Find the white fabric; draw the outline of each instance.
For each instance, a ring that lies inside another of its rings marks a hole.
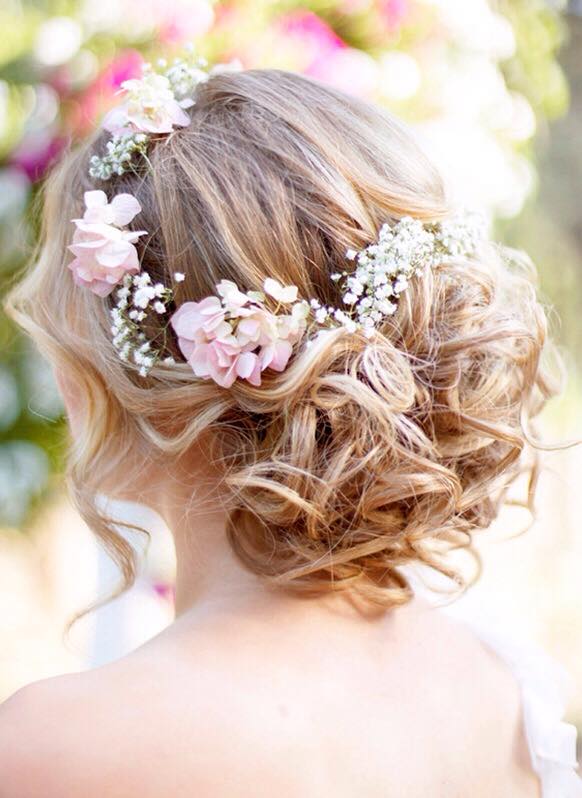
[[[543,798],[582,798],[582,779],[579,774],[576,756],[576,745],[577,731],[575,726],[563,720],[568,696],[574,692],[574,682],[572,676],[560,663],[527,638],[518,635],[505,624],[496,620],[455,612],[449,612],[452,606],[439,608],[467,623],[484,643],[494,650],[511,669],[517,678],[520,686],[526,736],[533,767],[540,779]]]

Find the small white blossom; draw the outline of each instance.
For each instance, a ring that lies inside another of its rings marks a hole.
[[[182,282],[186,279],[184,273],[179,272],[175,272],[174,274],[174,278],[176,282]]]
[[[133,285],[139,288],[147,286],[151,283],[151,278],[148,272],[141,272],[141,273],[133,277]]]
[[[147,285],[139,288],[133,295],[133,306],[144,309],[148,307],[150,300],[156,296],[156,292],[154,287]]]

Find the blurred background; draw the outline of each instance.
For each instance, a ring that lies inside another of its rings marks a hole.
[[[566,393],[545,410],[540,430],[550,442],[582,437],[580,357],[582,353],[582,213],[578,193],[582,172],[582,3],[541,0],[351,0],[296,2],[173,0],[1,0],[0,19],[0,284],[4,291],[30,255],[39,223],[34,198],[47,170],[64,146],[89,131],[112,103],[122,81],[140,73],[140,63],[177,51],[188,41],[213,62],[239,58],[244,67],[276,67],[300,71],[382,104],[412,124],[425,148],[439,164],[459,200],[486,210],[494,220],[497,237],[530,253],[538,265],[541,291],[570,373]],[[49,367],[4,316],[0,328],[0,700],[31,680],[97,665],[126,652],[172,620],[173,552],[166,529],[143,508],[128,506],[124,510],[153,531],[148,552],[139,540],[141,567],[138,582],[129,593],[80,621],[66,639],[62,632],[69,617],[116,586],[117,573],[68,502],[62,479],[65,428],[61,405]],[[486,570],[475,588],[462,600],[472,613],[492,612],[509,619],[567,667],[577,686],[568,709],[568,719],[582,729],[582,533],[577,502],[582,471],[582,446],[547,454],[539,488],[537,517],[533,525],[527,511],[509,506],[493,527],[478,539]]]

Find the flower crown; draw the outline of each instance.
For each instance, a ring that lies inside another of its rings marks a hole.
[[[142,68],[142,78],[126,80],[121,85],[120,92],[125,95],[122,104],[108,112],[102,122],[102,127],[113,135],[106,145],[106,153],[102,156],[95,155],[91,158],[89,171],[90,177],[107,180],[116,175],[120,175],[134,167],[134,155],[141,156],[147,160],[147,146],[152,136],[171,133],[174,128],[188,126],[191,120],[185,110],[195,105],[194,93],[197,86],[207,81],[211,76],[222,72],[239,70],[242,66],[238,60],[217,64],[210,68],[206,59],[195,55],[192,46],[186,48],[186,57],[174,59],[170,66],[164,58],[158,61],[158,71],[154,70],[151,64],[145,63]]]
[[[127,193],[116,194],[110,201],[102,190],[86,191],[84,217],[72,220],[76,227],[70,249],[76,258],[69,264],[75,283],[104,298],[116,290],[116,302],[110,310],[112,343],[120,358],[138,367],[139,374],[145,378],[156,364],[172,365],[176,360],[167,352],[170,327],[183,357],[197,377],[211,379],[223,387],[229,387],[239,378],[259,387],[263,370],[284,371],[295,347],[304,337],[311,344],[307,331],[342,327],[350,333],[360,332],[369,337],[385,318],[395,313],[401,293],[408,287],[410,279],[430,268],[454,258],[472,255],[486,233],[482,217],[464,211],[441,221],[426,222],[406,216],[393,224],[383,224],[375,241],[359,251],[348,249],[345,255],[352,268],[329,275],[339,288],[342,307],[327,306],[314,299],[299,298],[297,286],[285,286],[271,276],[263,282],[263,290],[242,292],[234,282],[222,279],[216,286],[216,294],[198,300],[179,303],[180,287],[186,275],[174,272],[171,285],[153,281],[149,273],[141,268],[135,243],[148,231],[126,229],[142,208],[135,197]],[[141,79],[123,83],[124,102],[105,117],[104,126],[113,134],[104,157],[93,156],[89,174],[104,181],[135,166],[132,159],[137,152],[145,158],[150,137],[189,125],[190,119],[184,110],[195,104],[193,93],[197,85],[217,72],[238,66],[221,64],[205,72],[205,61],[177,59],[170,68],[161,61],[162,74],[146,68]],[[160,332],[152,338],[145,333],[152,315],[166,318]]]

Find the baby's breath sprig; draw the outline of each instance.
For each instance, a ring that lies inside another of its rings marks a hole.
[[[208,80],[210,74],[208,61],[203,57],[194,55],[193,46],[186,46],[186,56],[182,58],[175,58],[169,66],[165,59],[157,60],[158,68],[163,69],[163,74],[168,80],[176,100],[181,101],[192,97],[198,85]]]
[[[170,356],[163,358],[167,324],[163,329],[163,344],[155,347],[155,340],[148,339],[141,325],[150,311],[160,315],[167,313],[168,306],[175,298],[177,289],[165,286],[161,283],[153,283],[148,272],[143,271],[136,275],[126,274],[120,288],[116,291],[117,302],[111,310],[113,345],[121,360],[133,363],[138,366],[140,376],[145,377],[160,360],[167,365],[175,364],[174,358]],[[185,276],[177,271],[174,275],[175,284],[183,282]]]
[[[106,154],[102,156],[93,155],[90,160],[89,176],[103,180],[108,180],[114,175],[122,175],[131,168],[131,164],[134,154],[146,155],[148,137],[143,132],[115,134],[106,145]]]
[[[345,256],[356,264],[355,269],[331,274],[331,279],[338,283],[346,310],[321,305],[317,299],[311,299],[310,303],[315,320],[319,325],[330,326],[343,325],[349,333],[361,329],[368,337],[383,319],[397,311],[399,295],[407,288],[412,277],[423,274],[426,269],[456,257],[472,255],[485,233],[484,221],[480,215],[468,212],[450,217],[440,222],[428,223],[408,216],[401,218],[393,227],[386,223],[381,227],[377,240],[360,251],[348,249]]]

